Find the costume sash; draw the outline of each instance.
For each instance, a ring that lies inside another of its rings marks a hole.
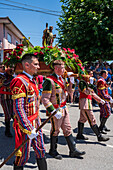
[[[57,80],[58,79],[53,76],[51,75],[46,77],[51,79],[59,85],[64,91],[65,93],[66,91],[65,86],[60,82]]]
[[[60,106],[61,107],[65,106],[66,105],[66,101],[65,101],[61,103]],[[59,108],[59,106],[60,105],[57,104],[53,105],[55,109]]]
[[[27,117],[30,122],[31,122],[36,119],[38,115],[38,110],[36,113],[32,115]]]
[[[32,86],[37,96],[38,96],[39,92],[37,88],[36,89],[36,84],[33,83],[26,75],[22,74],[18,76],[19,79],[19,77],[25,81],[29,84],[31,85],[29,86]],[[24,81],[23,83],[25,84]]]
[[[80,93],[80,98],[79,96],[80,100],[82,98],[86,98],[92,100],[92,99],[91,95],[87,95],[81,92]]]

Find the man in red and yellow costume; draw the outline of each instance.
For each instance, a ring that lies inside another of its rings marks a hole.
[[[10,131],[10,121],[12,117],[13,119],[13,104],[12,95],[10,89],[10,83],[14,77],[13,78],[14,71],[14,67],[13,65],[9,65],[5,70],[5,67],[1,62],[0,67],[0,101],[2,108],[4,112],[5,118],[5,135],[8,137],[13,137]]]
[[[109,102],[112,103],[113,103],[113,99],[112,98],[108,93],[108,87],[105,80],[107,78],[108,74],[109,73],[105,70],[102,70],[101,72],[101,76],[99,80],[97,81],[97,85],[98,95],[99,95],[101,99],[105,100],[105,104],[104,105],[100,104],[99,107],[100,105],[100,124],[99,128],[102,133],[106,133],[104,132],[103,131],[104,127],[106,131],[111,131],[109,130],[105,127],[105,124],[107,120],[111,114],[111,110]]]
[[[15,148],[19,148],[17,147],[22,144],[29,137],[29,141],[16,153],[16,158],[14,164],[14,170],[23,170],[23,167],[28,160],[29,159],[30,151],[30,147],[32,144],[33,149],[34,149],[38,166],[39,170],[47,170],[47,165],[45,157],[45,150],[42,130],[39,130],[38,134],[37,132],[36,134],[36,128],[40,126],[41,122],[39,115],[38,96],[38,86],[37,79],[33,79],[33,75],[36,74],[39,68],[39,63],[37,57],[33,54],[25,54],[22,58],[22,63],[24,71],[12,80],[11,85],[10,83],[10,88],[12,92],[14,114],[14,120],[15,140]]]
[[[103,100],[98,96],[96,94],[93,90],[91,86],[89,84],[89,80],[90,76],[88,75],[82,75],[82,78],[79,83],[79,89],[80,95],[79,100],[80,116],[78,123],[78,133],[76,139],[81,139],[86,140],[89,138],[86,138],[83,134],[84,123],[88,120],[88,121],[90,125],[90,126],[96,135],[99,142],[100,141],[106,141],[110,139],[108,138],[106,138],[102,136],[96,123],[96,120],[93,112],[92,105],[92,98],[93,98],[99,103],[105,104],[103,103],[105,103],[104,100]]]

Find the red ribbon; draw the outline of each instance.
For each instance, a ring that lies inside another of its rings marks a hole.
[[[50,76],[46,77],[51,79],[58,84],[64,91],[65,92],[66,91],[65,87],[62,83],[57,80],[58,79],[53,76],[51,74]]]
[[[61,103],[60,106],[61,107],[65,106],[66,105],[66,101],[65,101]],[[59,106],[60,105],[57,104],[53,105],[55,109],[59,108]]]
[[[80,93],[80,98],[79,96],[80,100],[82,98],[86,98],[92,100],[92,99],[91,95],[87,95],[81,92]]]

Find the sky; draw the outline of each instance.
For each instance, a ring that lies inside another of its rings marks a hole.
[[[0,0],[0,17],[7,17],[7,15],[10,19],[18,28],[25,36],[26,38],[30,37],[30,42],[35,46],[42,46],[42,41],[43,31],[46,27],[46,23],[48,23],[48,26],[53,26],[53,34],[56,34],[58,37],[58,33],[56,29],[57,28],[58,28],[56,21],[59,21],[59,18],[61,14],[61,8],[62,2],[61,4],[60,0],[21,0],[23,1],[17,0]],[[55,39],[53,45],[57,44],[57,39]],[[35,11],[39,11],[45,12],[44,13],[38,12]],[[29,10],[27,9],[30,9],[35,10],[33,11]],[[53,15],[48,14],[48,13],[52,13]],[[17,6],[19,7],[21,8],[17,8]]]

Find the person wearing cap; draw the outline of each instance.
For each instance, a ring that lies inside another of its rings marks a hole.
[[[81,75],[81,79],[79,83],[79,89],[80,95],[79,100],[80,116],[78,123],[78,132],[76,138],[77,139],[82,140],[80,139],[85,140],[89,139],[83,135],[84,124],[88,119],[88,121],[90,125],[90,126],[95,134],[96,134],[98,141],[105,141],[109,140],[109,138],[103,137],[100,132],[97,123],[96,125],[96,120],[93,112],[92,105],[92,98],[94,98],[97,102],[102,104],[102,105],[106,102],[103,100],[98,96],[96,94],[91,87],[91,85],[89,88],[89,80],[90,76],[88,75]]]
[[[46,79],[43,84],[42,101],[47,111],[48,116],[56,111],[58,112],[52,117],[50,121],[51,121],[50,141],[50,147],[49,154],[53,157],[60,160],[62,159],[62,157],[57,151],[57,149],[58,135],[60,131],[60,127],[63,131],[63,133],[68,145],[69,149],[69,156],[72,157],[79,157],[85,154],[84,150],[83,152],[79,151],[76,147],[76,144],[72,135],[72,131],[69,116],[69,112],[68,112],[66,104],[67,92],[68,89],[71,90],[69,85],[67,89],[65,80],[62,77],[65,71],[64,62],[61,60],[55,60],[53,63],[54,73],[46,78]],[[56,110],[57,109],[59,110]]]

